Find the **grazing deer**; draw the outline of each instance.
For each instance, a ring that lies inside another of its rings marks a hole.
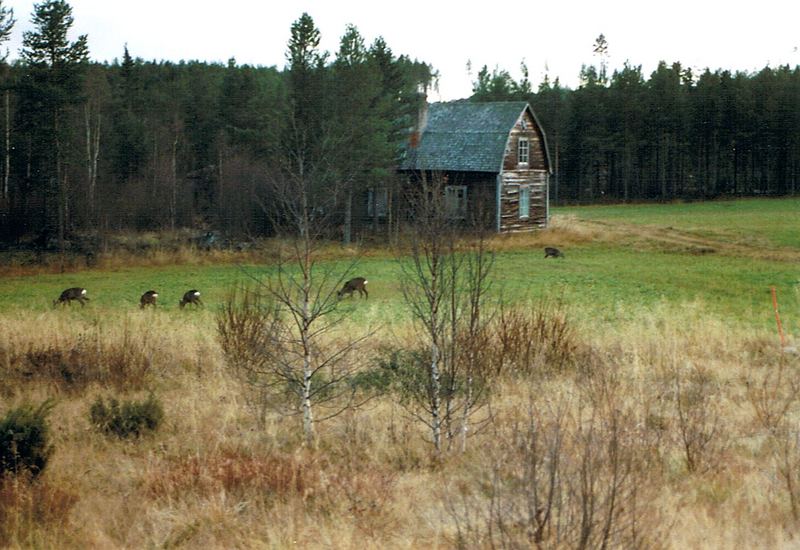
[[[203,303],[200,299],[200,292],[193,289],[186,292],[183,296],[179,303],[180,308],[182,308],[187,304],[192,304],[197,307],[203,305]]]
[[[155,308],[157,304],[158,293],[154,290],[148,290],[141,296],[140,301],[140,308],[143,309],[149,304]]]
[[[58,299],[53,301],[53,307],[59,304],[71,304],[72,301],[76,300],[80,302],[81,306],[85,306],[85,302],[90,300],[86,295],[86,289],[79,287],[73,287],[65,290],[61,293]]]
[[[565,255],[558,248],[552,247],[545,247],[544,249],[545,255],[545,259],[549,257],[550,257],[559,258],[557,257],[565,258]]]
[[[349,297],[356,291],[357,291],[366,298],[368,298],[368,293],[366,287],[368,281],[362,277],[357,277],[347,281],[337,295],[340,300],[346,293]]]

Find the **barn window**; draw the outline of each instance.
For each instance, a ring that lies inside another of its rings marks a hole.
[[[367,209],[367,213],[368,217],[374,217],[385,218],[387,214],[388,196],[388,189],[384,187],[379,188],[371,188],[368,190]]]
[[[462,185],[463,186],[445,186],[445,204],[449,218],[453,218],[462,219],[466,217],[467,199],[467,187]]]
[[[528,164],[529,160],[529,142],[528,138],[520,138],[518,144],[518,164]]]
[[[530,187],[524,186],[519,189],[519,219],[525,219],[529,218],[530,214]]]

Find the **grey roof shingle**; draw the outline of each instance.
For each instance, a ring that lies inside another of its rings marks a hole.
[[[400,170],[444,170],[498,173],[501,169],[506,144],[510,131],[528,104],[524,102],[469,103],[465,102],[434,103],[429,105],[427,123],[422,132],[417,147],[407,145],[404,156],[400,164]]]

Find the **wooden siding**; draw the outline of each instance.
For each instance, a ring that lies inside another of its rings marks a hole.
[[[547,188],[548,176],[545,170],[515,170],[503,172],[501,185],[500,232],[507,232],[528,231],[547,227]],[[522,186],[528,186],[530,190],[530,208],[529,217],[525,219],[519,218],[519,191]]]
[[[530,113],[526,110],[511,130],[503,162],[503,170],[501,174],[500,207],[500,219],[499,228],[500,232],[509,232],[528,231],[547,227],[547,194],[548,176],[543,138],[540,130]],[[530,187],[530,209],[528,218],[520,219],[519,214],[519,191],[522,186]],[[521,137],[529,138],[529,161],[527,165],[520,165],[518,160],[518,144]]]
[[[539,129],[530,113],[526,110],[523,115],[515,124],[510,133],[503,162],[503,171],[521,169],[518,160],[518,145],[520,137],[526,137],[529,141],[529,162],[526,168],[530,170],[547,170],[545,152],[542,137]],[[522,126],[523,121],[525,122],[525,130]]]

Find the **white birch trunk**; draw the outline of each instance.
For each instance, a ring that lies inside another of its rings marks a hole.
[[[473,379],[472,375],[468,375],[466,391],[467,390],[463,412],[461,431],[461,451],[462,453],[466,451],[467,441],[469,434],[469,420],[471,412],[471,405],[473,393]]]
[[[431,404],[431,414],[433,437],[434,446],[437,452],[441,452],[441,416],[440,412],[441,404],[441,377],[439,367],[439,348],[435,340],[431,346],[431,365],[430,369],[431,373],[432,395]]]
[[[171,162],[171,184],[170,207],[170,226],[173,231],[176,226],[177,204],[177,156],[178,134],[177,129],[173,140]]]
[[[101,115],[97,113],[94,125],[92,124],[90,103],[87,102],[84,109],[85,127],[86,163],[88,191],[90,211],[93,215],[96,210],[96,194],[97,168],[99,155],[100,141]]]
[[[310,352],[306,351],[304,355],[303,376],[304,374],[302,403],[304,432],[306,443],[311,447],[314,443],[314,434],[313,415],[311,399],[311,377],[312,373]]]
[[[4,99],[5,113],[5,160],[3,182],[3,196],[7,198],[10,192],[9,186],[11,150],[10,139],[11,130],[10,125],[10,90],[6,90]]]
[[[311,396],[313,369],[311,349],[310,318],[311,318],[310,303],[312,292],[311,268],[312,270],[309,221],[307,217],[307,209],[304,209],[303,220],[305,227],[303,258],[303,285],[302,289],[303,295],[301,338],[303,349],[303,375],[302,402],[304,433],[307,446],[313,446],[315,441]],[[307,204],[307,195],[303,189],[303,203]]]
[[[96,117],[96,122],[94,130],[93,143],[93,147],[91,159],[91,178],[90,187],[93,194],[96,193],[99,155],[100,151],[101,115],[98,113]]]
[[[352,238],[352,202],[353,196],[352,189],[348,189],[346,198],[345,211],[344,229],[344,233],[343,237],[344,245],[350,245]]]
[[[90,102],[87,102],[84,106],[85,146],[85,154],[87,183],[89,195],[89,205],[92,212],[94,211],[94,190],[92,187],[92,148],[91,113]]]

